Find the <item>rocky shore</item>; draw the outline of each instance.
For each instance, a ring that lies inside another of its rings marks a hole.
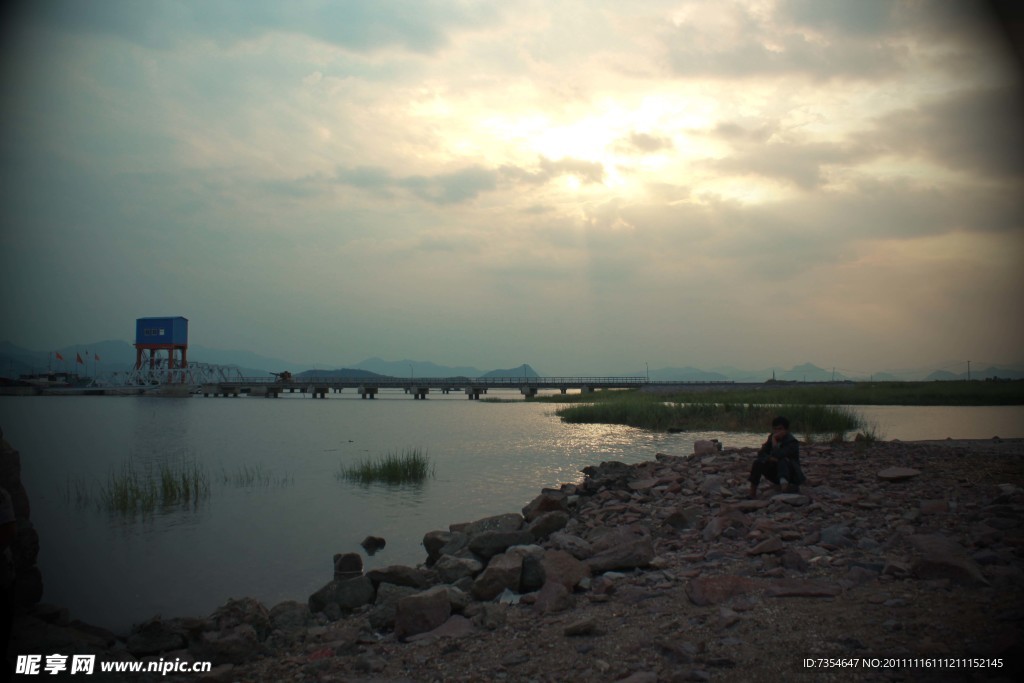
[[[1021,680],[1024,590],[1024,441],[892,442],[803,445],[801,458],[808,481],[799,494],[786,494],[766,485],[755,500],[747,499],[747,476],[754,451],[698,442],[694,454],[658,454],[654,460],[634,465],[611,462],[585,469],[583,481],[544,491],[522,510],[431,532],[423,538],[427,560],[419,567],[394,566],[364,572],[360,555],[335,555],[333,576],[306,601],[265,606],[252,599],[231,600],[206,618],[151,619],[123,637],[69,619],[65,610],[41,605],[16,620],[13,653],[96,653],[99,660],[212,660],[216,666],[210,674],[119,676],[111,680],[252,681],[630,681]],[[806,667],[805,660],[980,658],[1001,668]]]

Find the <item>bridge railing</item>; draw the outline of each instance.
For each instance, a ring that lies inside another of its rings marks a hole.
[[[316,384],[343,384],[357,386],[362,385],[382,387],[404,387],[413,385],[448,386],[475,386],[500,387],[505,386],[511,388],[541,386],[639,386],[649,382],[646,377],[492,377],[486,378],[452,377],[371,378],[340,376],[320,376],[313,378],[294,378],[287,380],[281,380],[275,377],[241,377],[223,383],[257,385],[306,386]]]

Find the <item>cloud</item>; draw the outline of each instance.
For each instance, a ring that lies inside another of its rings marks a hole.
[[[878,15],[886,10],[846,10],[841,17],[816,34],[798,30],[787,12],[821,23],[822,18],[834,19],[835,12],[819,13],[810,5],[786,8],[779,12],[757,11],[752,7],[734,2],[717,4],[712,8],[705,4],[688,4],[676,23],[663,32],[662,39],[668,64],[673,74],[680,77],[713,77],[731,79],[747,79],[789,75],[820,79],[867,79],[890,78],[903,71],[904,55],[899,48],[872,35],[864,36],[837,30],[840,24],[859,26],[863,32],[879,27]],[[880,5],[872,3],[839,3],[843,5]]]
[[[334,178],[335,182],[366,190],[386,193],[391,190],[398,189],[406,190],[423,200],[440,205],[460,203],[474,199],[482,192],[495,190],[498,175],[494,171],[477,166],[472,166],[455,171],[431,175],[394,176],[388,169],[377,167],[339,167]]]
[[[604,177],[604,169],[600,163],[568,158],[553,160],[541,156],[536,171],[513,165],[505,165],[496,170],[478,166],[471,166],[454,171],[430,175],[395,176],[389,169],[374,166],[338,167],[332,181],[336,183],[386,195],[395,190],[404,190],[423,200],[439,205],[464,203],[474,199],[483,193],[498,190],[502,181],[532,185],[541,185],[563,175],[574,176],[587,183],[601,183]],[[286,194],[302,195],[308,193],[308,179],[296,181],[294,190],[281,190]]]
[[[765,144],[743,146],[738,153],[720,159],[703,162],[706,166],[728,174],[747,175],[757,175],[767,178],[784,181],[804,190],[815,190],[827,182],[826,167],[838,164],[844,165],[873,156],[873,152],[868,148],[840,144],[780,141]]]
[[[613,144],[613,149],[622,153],[629,154],[646,154],[658,152],[664,150],[671,150],[675,147],[673,142],[670,137],[642,133],[632,132],[625,138],[621,139]]]
[[[881,117],[871,131],[858,136],[862,143],[879,147],[891,154],[922,156],[957,171],[982,174],[994,178],[1024,179],[1024,102],[1019,89],[1004,86],[961,90]]]
[[[574,176],[586,183],[603,183],[605,172],[601,163],[567,157],[555,160],[540,156],[537,170],[529,170],[513,165],[503,165],[499,170],[504,177],[527,184],[542,184],[560,176],[567,175]]]

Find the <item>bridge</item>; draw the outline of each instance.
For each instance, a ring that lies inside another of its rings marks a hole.
[[[401,389],[415,399],[424,400],[432,390],[447,394],[462,391],[471,400],[477,400],[490,389],[518,389],[524,397],[533,397],[542,389],[558,389],[564,394],[571,389],[577,389],[584,393],[607,389],[636,389],[648,383],[646,377],[501,377],[479,378],[456,377],[440,378],[397,378],[333,377],[325,376],[315,378],[282,380],[272,377],[244,378],[201,384],[200,391],[204,396],[236,397],[243,394],[277,399],[282,393],[304,393],[316,398],[325,398],[330,393],[339,393],[346,389],[353,389],[364,399],[374,399],[381,389]]]

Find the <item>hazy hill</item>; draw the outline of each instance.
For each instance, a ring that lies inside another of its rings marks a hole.
[[[818,367],[810,363],[807,363],[793,368],[776,376],[779,380],[815,382],[822,381],[840,381],[848,379],[840,373]]]
[[[726,375],[718,372],[702,370],[698,368],[688,366],[683,368],[669,367],[650,370],[650,379],[654,381],[675,382],[692,382],[725,381],[733,379]],[[633,373],[632,376],[639,377],[645,377],[646,369],[644,371]]]
[[[362,361],[351,367],[358,369],[365,370],[382,375],[394,377],[455,377],[459,376],[476,377],[481,375],[481,370],[473,367],[455,367],[443,366],[427,361],[415,361],[407,359],[399,361],[386,361],[376,356]]]
[[[526,363],[516,368],[508,369],[496,369],[479,376],[482,378],[512,377],[520,377],[535,378],[539,376],[533,368]]]
[[[308,370],[295,374],[294,377],[301,380],[329,377],[362,378],[369,379],[379,379],[385,376],[367,370],[346,368],[340,368],[332,370]]]

